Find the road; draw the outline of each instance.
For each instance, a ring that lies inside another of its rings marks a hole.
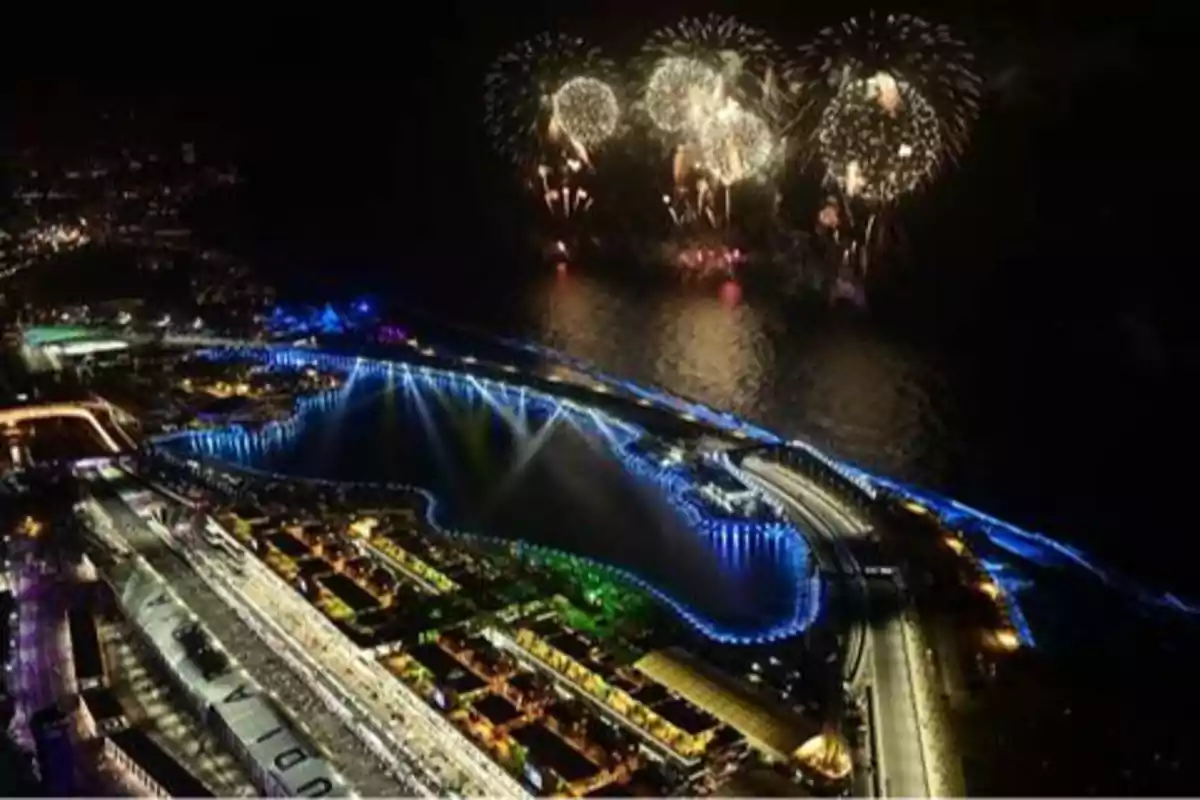
[[[869,649],[869,632],[863,620],[868,607],[868,590],[863,572],[846,545],[849,540],[866,535],[871,528],[860,516],[799,475],[776,464],[751,456],[743,462],[746,478],[756,482],[782,500],[801,531],[805,534],[822,573],[834,580],[845,607],[840,609],[854,624],[848,626],[843,670],[845,683],[859,690],[866,675],[865,664]]]
[[[393,775],[387,764],[381,762],[360,739],[356,731],[342,717],[330,710],[320,690],[307,676],[298,673],[283,655],[267,642],[206,584],[203,578],[179,557],[124,503],[116,492],[98,482],[91,484],[97,501],[127,544],[167,580],[178,596],[259,684],[273,692],[276,700],[301,724],[305,733],[326,752],[351,785],[366,796],[402,796],[415,794],[409,784]]]
[[[59,578],[47,562],[35,558],[33,552],[34,543],[27,539],[14,537],[10,542],[11,552],[9,581],[18,604],[13,691],[15,714],[11,727],[18,741],[32,753],[36,750],[29,724],[34,713],[52,704],[67,709],[77,693],[70,636]],[[86,795],[100,790],[89,770],[92,760],[84,755],[86,748],[77,735],[70,739],[77,757],[72,760],[75,787]],[[75,576],[68,573],[63,579],[70,580]]]
[[[255,557],[247,557],[239,574],[230,576],[244,596],[290,634],[310,660],[313,669],[328,673],[353,704],[362,708],[383,739],[389,742],[423,780],[444,795],[453,786],[469,796],[496,795],[510,797],[525,794],[520,785],[412,692],[370,654],[360,651],[318,611]]]
[[[927,797],[932,795],[934,766],[925,739],[926,733],[920,721],[917,684],[922,674],[914,668],[910,623],[903,614],[871,626],[858,625],[864,659],[862,677],[872,685],[875,699],[871,723],[874,731],[878,785],[886,797]],[[871,527],[858,515],[799,474],[782,466],[750,456],[741,465],[750,478],[783,502],[806,535],[824,537],[827,542],[813,542],[814,550],[830,542],[835,546],[839,572],[865,592],[861,571],[845,547],[846,541],[865,535]]]
[[[125,623],[100,624],[98,632],[109,670],[109,681],[113,690],[120,698],[127,715],[134,724],[144,724],[153,739],[220,797],[252,797],[258,795],[249,777],[221,742],[189,712],[182,710],[165,676],[145,657],[143,649],[138,646],[135,632]]]
[[[189,557],[207,574],[210,585],[223,584],[223,600],[256,617],[255,631],[268,640],[276,653],[286,653],[293,670],[305,674],[322,689],[327,698],[334,697],[354,720],[354,728],[376,755],[387,760],[411,785],[409,794],[442,795],[453,793],[514,797],[526,794],[517,782],[396,678],[370,654],[360,650],[316,609],[273,572],[251,555],[236,564],[206,547],[188,547]],[[159,551],[171,544],[165,528],[159,536]],[[142,528],[152,528],[156,525],[137,518]],[[120,503],[127,515],[134,515],[125,503]]]
[[[225,559],[224,576],[249,603],[264,612],[272,624],[287,630],[285,635],[317,671],[324,673],[379,727],[380,736],[441,794],[455,790],[473,796],[489,795],[514,797],[526,795],[523,787],[417,695],[394,676],[372,654],[356,646],[313,605],[298,595],[288,583],[248,553],[233,569]],[[169,502],[188,503],[169,490],[155,487]]]
[[[55,703],[68,689],[64,667],[72,664],[69,638],[66,633],[65,618],[57,606],[53,590],[53,579],[42,573],[43,563],[25,560],[28,543],[14,538],[10,577],[18,612],[16,631],[14,696],[16,709],[14,724],[23,744],[33,751],[33,738],[28,726],[33,713]]]
[[[878,726],[878,740],[881,744],[880,765],[881,781],[886,796],[931,796],[932,775],[925,744],[925,730],[919,721],[916,682],[918,678],[913,669],[908,618],[901,615],[873,628],[871,634],[872,661],[870,666],[877,704],[877,714],[874,724]]]

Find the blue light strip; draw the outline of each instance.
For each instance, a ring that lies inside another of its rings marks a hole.
[[[1022,644],[1028,647],[1034,647],[1036,643],[1032,630],[1017,600],[1017,594],[1020,589],[1024,588],[1025,584],[1011,577],[1004,570],[988,570],[985,565],[985,570],[1000,589],[1005,599],[1005,604],[1009,619],[1017,633],[1018,638]]]
[[[502,343],[514,348],[534,353],[573,367],[609,385],[623,389],[638,399],[675,414],[688,414],[720,429],[764,444],[785,445],[801,450],[852,482],[869,497],[876,498],[880,490],[891,491],[925,505],[950,525],[962,525],[995,541],[995,531],[1001,531],[1047,548],[1068,559],[1110,587],[1131,595],[1144,604],[1165,608],[1191,615],[1200,615],[1200,604],[1190,603],[1173,594],[1153,592],[1094,564],[1081,550],[1033,532],[1029,532],[958,502],[906,485],[832,457],[801,439],[786,440],[774,433],[728,413],[718,412],[660,389],[648,389],[632,382],[605,375],[588,362],[539,345],[500,339]],[[627,430],[641,432],[637,426],[605,416]],[[1014,616],[1024,617],[1013,601]],[[352,357],[328,355],[343,362]],[[670,480],[662,476],[651,476],[655,480]],[[507,371],[514,372],[516,368],[504,367]],[[314,353],[297,351],[311,357]],[[542,394],[534,390],[525,390],[534,394]]]
[[[1043,547],[1081,567],[1108,587],[1131,596],[1146,605],[1167,608],[1190,615],[1200,615],[1200,605],[1188,603],[1170,593],[1157,593],[1140,586],[1134,582],[1095,564],[1079,549],[1054,540],[1041,534],[1025,530],[952,499],[880,476],[872,476],[876,483],[900,496],[918,503],[937,515],[946,525],[982,535],[998,546],[1011,551],[1000,539],[1004,535],[1020,538],[1036,546]]]
[[[187,437],[199,450],[214,453],[226,447],[243,448],[252,440],[272,442],[297,433],[312,410],[328,410],[360,376],[395,374],[398,370],[407,377],[443,389],[477,393],[494,392],[510,403],[515,395],[524,400],[525,409],[548,415],[565,412],[575,425],[596,431],[631,473],[648,480],[663,490],[669,502],[696,531],[720,541],[742,538],[789,538],[790,568],[804,589],[798,589],[794,615],[752,635],[724,629],[675,598],[630,571],[565,553],[609,572],[653,595],[696,629],[715,641],[733,644],[760,644],[789,638],[806,630],[820,614],[822,590],[819,574],[812,567],[802,535],[786,522],[739,519],[710,512],[689,499],[695,485],[680,471],[662,468],[631,452],[629,447],[646,433],[642,428],[598,410],[533,389],[457,371],[293,348],[253,347],[249,348],[217,348],[201,351],[202,356],[215,360],[266,358],[272,366],[332,368],[351,374],[343,387],[298,401],[295,415],[286,421],[272,422],[253,434],[236,425],[221,430],[183,431],[157,438],[155,444]],[[406,484],[361,483],[419,493],[427,500],[426,517],[431,527],[444,535],[499,540],[448,528],[436,519],[437,498],[425,488]],[[340,482],[271,473],[239,465],[230,465],[234,470],[277,480],[301,481],[324,485],[356,485],[352,482]]]
[[[754,634],[737,633],[724,629],[664,591],[630,571],[575,554],[517,541],[518,551],[554,554],[570,558],[613,576],[646,592],[668,607],[695,629],[714,641],[740,645],[763,644],[788,639],[804,631],[815,622],[821,609],[822,587],[819,574],[814,573],[807,580],[807,591],[798,593],[797,608],[793,617]],[[490,543],[511,543],[507,540],[446,527],[437,517],[437,496],[423,487],[403,483],[340,481],[276,473],[239,464],[221,461],[221,469],[226,472],[243,474],[272,481],[299,483],[333,487],[355,487],[378,488],[419,494],[426,500],[424,515],[427,522],[438,534],[453,538]],[[179,466],[184,466],[185,459],[164,448],[155,448],[158,454]],[[793,553],[794,569],[804,570],[806,559],[799,549]],[[155,439],[155,445],[167,439]]]
[[[868,496],[875,500],[880,489],[889,489],[925,505],[949,523],[967,523],[994,541],[995,531],[1000,530],[1050,549],[1086,570],[1109,587],[1132,596],[1143,604],[1165,608],[1191,615],[1200,615],[1200,603],[1189,602],[1172,593],[1154,592],[1095,564],[1079,549],[1034,532],[1027,531],[957,501],[940,497],[933,493],[907,486],[849,463],[833,458],[801,439],[791,439],[786,445],[800,449],[851,481]],[[501,343],[566,364],[606,382],[620,387],[669,411],[690,413],[730,432],[739,431],[753,439],[768,444],[777,444],[785,441],[774,433],[733,415],[716,412],[660,389],[649,389],[630,382],[607,376],[588,361],[565,354],[545,346],[508,339]],[[1014,616],[1024,617],[1013,601]],[[1006,576],[1005,581],[1011,586],[1014,581]]]
[[[779,444],[785,442],[780,436],[747,420],[738,417],[730,412],[717,410],[697,401],[687,399],[661,389],[649,387],[607,374],[589,361],[540,345],[503,338],[499,338],[500,343],[510,347],[543,356],[581,371],[605,384],[619,389],[677,414],[688,414],[721,430],[733,433],[739,433],[747,438],[769,444]]]

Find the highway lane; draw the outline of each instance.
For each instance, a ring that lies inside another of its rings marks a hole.
[[[34,743],[30,723],[35,712],[56,701],[56,674],[58,657],[71,652],[62,650],[56,636],[51,633],[55,628],[48,606],[48,593],[45,577],[39,573],[39,564],[25,561],[26,542],[14,539],[11,566],[10,582],[17,605],[17,622],[14,633],[13,672],[10,677],[15,704],[13,727],[21,744],[33,753]]]
[[[817,485],[805,479],[797,473],[781,465],[763,460],[756,456],[749,456],[742,463],[743,468],[784,486],[797,497],[803,499],[804,507],[816,515],[840,535],[854,538],[864,536],[872,530],[870,523]]]
[[[931,765],[918,710],[916,682],[920,675],[913,667],[908,619],[901,615],[860,630],[865,661],[865,677],[873,687],[875,700],[872,723],[879,746],[876,755],[879,784],[886,797],[926,797],[932,794]],[[779,499],[798,517],[801,529],[829,539],[838,551],[836,557],[843,572],[859,592],[866,591],[861,571],[845,547],[845,540],[865,535],[871,529],[867,522],[799,474],[782,466],[751,456],[741,464],[750,477]]]
[[[845,545],[848,539],[866,534],[871,527],[853,511],[845,508],[835,499],[789,470],[752,456],[743,461],[745,477],[783,499],[786,508],[797,520],[799,529],[808,536],[808,541],[821,570],[836,581],[838,589],[843,592],[849,618],[856,623],[848,627],[843,670],[845,682],[855,689],[860,689],[865,675],[864,662],[870,647],[869,634],[864,620],[868,604],[868,589],[862,570]]]
[[[885,795],[894,797],[931,796],[929,766],[926,762],[923,727],[918,716],[914,678],[907,638],[909,621],[902,614],[872,628],[872,659],[870,667],[878,708],[877,721],[882,752],[881,781]]]

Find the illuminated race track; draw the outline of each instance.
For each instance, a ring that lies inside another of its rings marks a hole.
[[[871,726],[875,729],[878,748],[876,755],[879,790],[884,796],[914,797],[941,796],[945,788],[937,785],[931,768],[935,759],[926,742],[926,723],[930,710],[922,708],[921,699],[926,693],[916,686],[924,674],[914,669],[915,656],[912,651],[911,621],[903,615],[870,626],[864,613],[849,628],[843,673],[847,686],[872,688]],[[865,535],[870,528],[858,514],[793,471],[751,455],[741,463],[747,477],[773,493],[807,523],[804,528],[826,539],[832,551],[827,574],[850,594],[859,608],[867,608],[867,585],[861,569],[846,548],[846,542]]]
[[[942,783],[944,742],[940,739],[936,713],[929,703],[931,677],[915,642],[919,640],[914,621],[906,612],[872,627],[864,622],[851,626],[843,654],[847,684],[868,692],[875,768],[874,791],[885,796],[939,796],[950,789]],[[698,404],[619,380],[591,375],[604,381],[603,396],[625,395],[640,407],[662,407],[687,422],[696,422],[727,433],[734,442],[753,442],[771,449],[784,448],[799,457],[810,459],[837,474],[871,503],[885,494],[909,499],[965,533],[983,537],[1025,560],[1051,557],[1083,568],[1106,584],[1142,602],[1194,614],[1198,610],[1172,596],[1154,595],[1097,568],[1079,551],[1008,524],[963,505],[884,479],[832,458],[801,440],[786,441],[774,434]],[[857,513],[793,470],[750,456],[738,466],[728,465],[748,485],[756,485],[787,510],[795,522],[794,530],[810,538],[814,555],[821,549],[815,538],[825,539],[836,567],[833,574],[825,573],[866,606],[865,585],[860,569],[843,544],[864,534],[869,526]],[[458,358],[452,369],[394,363],[333,354],[287,351],[271,353],[270,358],[319,359],[324,364],[357,373],[397,369],[481,386],[491,392],[521,391],[513,368],[502,364],[480,375],[481,364],[474,358]],[[1012,581],[1006,566],[984,560],[983,564],[1006,597],[1009,616],[1023,645],[1033,646],[1035,639],[1018,601],[1020,586]],[[627,470],[656,482],[670,499],[682,496],[675,479],[631,458],[625,459]],[[634,428],[575,401],[560,401],[599,424],[635,436]],[[795,627],[801,630],[814,621],[819,610],[820,581],[814,578],[811,614]],[[702,528],[697,510],[679,505],[680,513]],[[426,347],[419,350],[423,358],[437,356]],[[538,378],[539,388],[553,390]]]
[[[523,372],[513,365],[482,361],[472,356],[438,351],[410,340],[412,359],[398,351],[394,359],[369,358],[317,350],[265,346],[259,343],[217,351],[293,363],[312,363],[357,374],[402,369],[412,373],[514,392],[540,395],[612,430],[639,431],[638,427],[599,410],[599,404],[623,400],[632,407],[653,408],[700,429],[716,430],[731,437],[731,441],[780,448],[823,465],[848,481],[870,501],[886,495],[910,498],[938,516],[949,527],[963,531],[965,535],[981,537],[1014,557],[1009,561],[987,560],[982,563],[1006,594],[1024,644],[1033,645],[1036,639],[1020,608],[1018,592],[1021,585],[1011,574],[1026,564],[1053,558],[1065,565],[1081,568],[1090,576],[1142,604],[1191,615],[1200,615],[1200,604],[1144,587],[1114,571],[1098,566],[1080,550],[1010,524],[951,499],[873,473],[832,457],[801,439],[790,440],[729,413],[714,410],[701,403],[600,373],[589,364],[537,345],[528,345],[524,348],[588,373],[602,388],[593,387],[597,408],[578,400],[554,397],[560,391],[579,388],[557,379]]]
[[[372,655],[357,648],[315,608],[297,595],[287,583],[246,553],[236,563],[197,542],[182,542],[151,518],[145,519],[131,510],[131,499],[140,494],[153,496],[128,479],[112,478],[125,488],[109,499],[105,510],[127,521],[126,530],[138,530],[153,551],[155,540],[143,535],[154,531],[158,541],[156,566],[173,570],[167,577],[178,580],[186,559],[194,571],[182,582],[190,586],[197,575],[220,600],[222,604],[310,687],[335,719],[325,727],[350,731],[365,750],[359,758],[359,773],[373,762],[384,768],[406,795],[441,796],[456,792],[471,796],[494,795],[513,797],[525,794],[519,785],[394,677]],[[378,780],[363,787],[368,778],[349,776],[364,794],[380,795]],[[154,503],[186,502],[164,489]],[[313,708],[312,701],[301,698],[307,708]]]
[[[403,369],[424,376],[444,376],[455,382],[467,382],[482,391],[510,392],[531,390],[576,412],[576,416],[606,425],[608,435],[630,434],[638,428],[598,410],[623,401],[633,410],[653,409],[687,424],[724,433],[736,442],[779,448],[821,464],[849,481],[864,497],[873,500],[882,495],[906,498],[931,511],[948,527],[983,540],[1001,555],[980,562],[1005,594],[1023,645],[1033,645],[1036,638],[1021,608],[1019,594],[1028,583],[1020,576],[1025,566],[1053,564],[1080,569],[1090,577],[1144,605],[1190,615],[1200,615],[1200,605],[1169,593],[1156,592],[1096,563],[1079,549],[1022,529],[956,501],[871,472],[832,457],[800,439],[788,439],[736,416],[654,387],[648,387],[603,373],[590,363],[536,344],[498,340],[506,350],[530,353],[581,373],[592,385],[583,387],[584,399],[561,400],[552,396],[569,394],[578,399],[582,388],[555,375],[538,375],[514,366],[447,351],[439,352],[410,338],[405,342],[412,349],[395,348],[395,357],[372,359],[337,353],[244,341],[234,347],[228,338],[197,336],[180,337],[195,345],[218,344],[218,352],[234,352],[296,363],[311,361],[354,373]],[[776,629],[770,639],[798,632],[798,625]],[[820,601],[815,597],[805,618],[815,618]],[[589,394],[597,404],[591,408],[585,401]]]
[[[351,719],[338,711],[327,689],[297,668],[288,651],[265,637],[260,622],[249,616],[235,603],[218,595],[202,574],[187,563],[149,523],[129,507],[118,484],[110,484],[108,480],[96,480],[91,483],[99,506],[124,541],[166,580],[179,597],[213,633],[229,652],[235,654],[251,675],[277,693],[278,698],[314,739],[344,771],[345,777],[356,790],[367,795],[412,794],[417,786],[398,777],[363,744]]]
[[[102,412],[106,409],[95,404],[75,403],[49,403],[45,404],[17,407],[0,410],[0,425],[18,425],[23,423],[61,418],[81,419],[88,423],[109,452],[116,454],[126,451],[134,447],[134,443],[115,422],[110,426],[117,431],[117,436],[126,439],[122,444],[101,423],[97,416],[97,412]]]
[[[589,364],[534,346],[522,346],[584,375],[581,381],[535,373],[515,366],[433,349],[410,340],[411,355],[400,349],[395,358],[379,359],[319,350],[268,346],[256,343],[207,351],[210,357],[251,357],[283,364],[316,366],[343,372],[351,378],[395,373],[405,381],[429,381],[482,393],[501,406],[515,395],[523,402],[546,403],[551,411],[599,435],[621,459],[627,471],[655,485],[692,527],[705,535],[804,537],[810,548],[803,574],[811,586],[807,604],[789,621],[756,637],[734,636],[711,626],[669,595],[626,572],[623,577],[644,587],[701,631],[717,640],[732,643],[768,642],[796,635],[820,618],[825,597],[822,581],[836,581],[844,594],[864,593],[862,573],[844,544],[867,532],[865,518],[842,498],[819,488],[812,480],[778,462],[780,455],[817,465],[843,479],[846,493],[857,494],[863,508],[880,501],[904,501],[913,512],[930,516],[990,554],[979,563],[995,580],[1021,644],[1034,647],[1036,639],[1019,601],[1031,583],[1021,576],[1037,568],[1076,570],[1144,606],[1190,615],[1200,614],[1200,607],[1171,594],[1155,592],[1095,563],[1080,550],[1010,524],[948,498],[880,476],[831,457],[806,442],[784,437],[701,403],[600,373]],[[917,628],[906,613],[881,624],[853,626],[844,645],[844,672],[849,684],[868,692],[877,776],[875,790],[883,795],[924,796],[941,794],[938,740],[927,701],[930,674],[923,668]],[[752,527],[715,519],[689,502],[684,479],[631,453],[625,446],[645,432],[611,409],[624,403],[631,411],[653,409],[700,433],[718,434],[731,450],[718,449],[711,455],[746,485],[754,486],[793,521],[789,525]],[[266,426],[254,436],[283,436],[303,423],[304,413],[318,408],[321,400],[305,399],[290,420]],[[439,520],[436,495],[421,487],[404,486],[425,496],[428,521],[448,536],[469,536]],[[201,435],[237,439],[251,434],[234,427]],[[443,748],[471,748],[467,743],[445,741]],[[292,613],[271,605],[270,615]],[[727,453],[744,446],[735,462]],[[414,761],[426,760],[424,751]]]

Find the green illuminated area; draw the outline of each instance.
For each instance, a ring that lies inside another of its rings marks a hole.
[[[26,342],[32,347],[39,347],[43,345],[109,337],[112,333],[101,328],[70,325],[54,325],[50,326],[33,326],[24,330],[23,335]]]
[[[569,627],[603,638],[636,638],[652,627],[659,616],[657,603],[649,594],[629,584],[610,568],[569,554],[543,548],[521,547],[521,556],[528,566],[561,587],[558,592],[571,601],[561,603],[560,616]]]

